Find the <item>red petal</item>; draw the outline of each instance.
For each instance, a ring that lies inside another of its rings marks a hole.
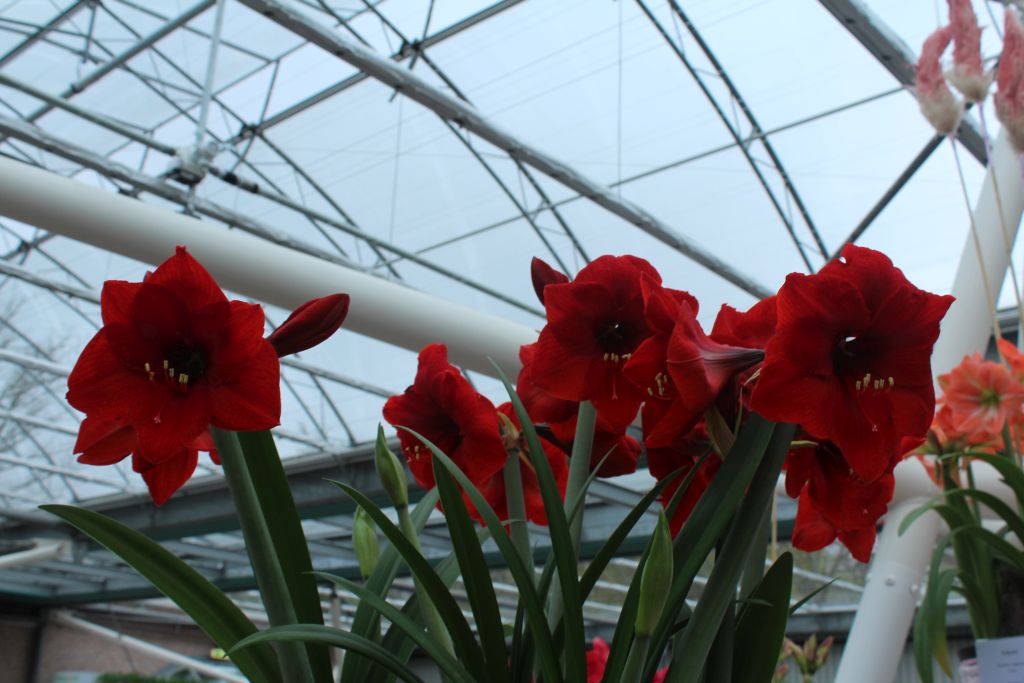
[[[108,280],[104,283],[101,293],[101,312],[104,325],[108,325],[114,322],[125,323],[130,319],[133,301],[143,283],[138,283],[123,281]]]
[[[128,422],[129,418],[153,406],[155,400],[160,399],[160,394],[142,373],[126,368],[111,346],[104,329],[100,330],[86,346],[69,376],[67,400],[73,407],[98,419],[107,419]]]
[[[257,354],[251,357],[245,370],[238,372],[230,379],[216,385],[210,382],[210,399],[212,403],[212,414],[209,418],[209,423],[220,428],[235,431],[256,431],[269,429],[279,424],[281,412],[280,389],[280,368],[276,353],[270,344],[261,339]]]
[[[279,357],[301,352],[319,344],[331,336],[341,325],[347,314],[349,306],[349,296],[345,294],[335,294],[308,301],[297,308],[267,339],[274,347]]]
[[[132,428],[116,421],[86,417],[82,422],[74,449],[74,453],[79,453],[78,462],[90,465],[110,465],[121,461],[131,453],[136,444],[136,434]]]
[[[181,301],[186,303],[191,311],[199,311],[209,305],[227,301],[226,296],[206,269],[188,253],[185,247],[178,246],[175,255],[163,262],[146,280],[146,284],[153,284],[165,286],[179,297]]]
[[[153,464],[137,456],[133,460],[133,469],[141,474],[149,490],[152,499],[157,506],[161,506],[179,489],[185,484],[194,472],[198,461],[198,455],[196,451],[182,448],[178,453],[164,461],[157,464]]]
[[[531,277],[534,289],[539,301],[544,304],[544,290],[546,286],[554,284],[561,284],[569,282],[569,277],[563,273],[555,269],[541,259],[534,257],[531,262]]]
[[[151,463],[159,463],[175,457],[177,453],[206,430],[211,421],[211,396],[204,383],[199,382],[185,394],[173,392],[151,420],[140,422],[135,425],[139,441]]]

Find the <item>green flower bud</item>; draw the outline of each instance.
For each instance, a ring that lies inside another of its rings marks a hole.
[[[375,464],[378,476],[384,488],[395,507],[408,506],[408,496],[407,481],[404,468],[398,458],[388,447],[382,426],[379,425],[375,451]]]
[[[353,541],[361,574],[365,580],[372,574],[379,558],[379,541],[375,526],[371,518],[362,508],[358,508],[354,516]]]
[[[655,529],[652,535],[650,548],[640,581],[640,593],[635,625],[635,633],[638,638],[650,637],[655,629],[664,608],[666,591],[671,584],[673,573],[673,552],[671,535],[665,515],[661,513]]]

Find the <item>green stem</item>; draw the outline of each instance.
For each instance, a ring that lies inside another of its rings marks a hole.
[[[592,449],[596,420],[596,410],[591,402],[585,401],[580,403],[575,434],[569,466],[569,472],[565,498],[565,506],[567,514],[571,513],[570,507],[583,491],[589,476],[592,459]],[[571,522],[570,533],[574,546],[574,552],[578,556],[585,506],[581,498],[582,509]]]
[[[526,512],[523,491],[519,450],[513,450],[509,455],[504,470],[504,480],[507,506],[509,517],[509,527],[511,539],[524,565],[533,577],[534,565],[526,520]]]
[[[740,598],[745,599],[749,597],[759,584],[764,575],[767,551],[771,536],[772,508],[770,504],[761,522],[762,530],[751,549],[743,571],[740,587]]]
[[[236,434],[212,427],[211,431],[232,496],[250,560],[271,626],[289,625],[298,623],[287,582],[272,541],[270,532]],[[282,674],[285,680],[309,683],[314,681],[311,667],[304,645],[300,642],[280,642],[277,649]]]
[[[448,653],[454,655],[454,647],[447,629],[428,593],[422,587],[419,581],[414,576],[414,585],[420,603],[421,613],[428,632]],[[422,548],[414,525],[410,515],[408,505],[401,505],[396,507],[399,520],[399,526],[404,535],[420,554],[422,554]]]
[[[651,640],[650,636],[637,636],[633,641],[620,679],[621,683],[640,683],[644,669]]]
[[[570,519],[569,531],[575,557],[579,558],[579,551],[585,507],[585,499],[581,496],[588,480],[590,472],[593,438],[596,422],[596,410],[590,401],[582,401],[579,406],[576,430],[570,459],[568,478],[564,500],[564,504],[567,514],[571,513],[573,502],[579,499],[579,509],[574,518]],[[554,582],[551,590],[548,614],[549,626],[554,630],[562,617],[564,608],[562,593],[558,582]]]

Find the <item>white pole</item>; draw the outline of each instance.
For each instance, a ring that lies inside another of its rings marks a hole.
[[[123,646],[164,661],[231,683],[247,683],[247,679],[241,675],[233,673],[224,667],[220,667],[189,657],[168,649],[73,616],[65,612],[56,612],[51,617],[53,622],[93,634],[118,643]]]
[[[486,374],[494,374],[489,356],[514,380],[519,367],[518,348],[537,339],[534,329],[391,282],[274,245],[260,239],[90,186],[8,158],[0,158],[0,214],[134,259],[157,265],[174,253],[175,245],[186,245],[225,289],[291,310],[309,299],[340,291],[351,294],[351,306],[344,328],[416,351],[431,342],[447,343],[452,362]]]
[[[8,569],[20,567],[42,561],[57,559],[68,545],[65,541],[40,539],[35,541],[34,547],[24,550],[0,555],[0,569]]]
[[[897,490],[871,564],[863,595],[835,678],[835,683],[884,683],[894,680],[905,645],[921,585],[939,532],[939,517],[934,513],[922,516],[900,537],[897,529],[904,516],[926,499]],[[973,214],[985,269],[983,274],[972,237],[968,236],[951,292],[957,299],[945,317],[932,359],[933,371],[937,374],[946,372],[958,364],[965,354],[983,350],[991,332],[991,317],[985,295],[985,278],[997,299],[1011,258],[1002,230],[1005,225],[1013,244],[1024,209],[1024,192],[1017,155],[1002,132],[993,146],[989,168]],[[909,461],[897,469],[897,487],[907,483]],[[1000,224],[993,179],[997,183],[1003,216]]]

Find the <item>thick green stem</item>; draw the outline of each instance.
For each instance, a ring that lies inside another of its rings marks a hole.
[[[564,504],[567,515],[572,513],[573,502],[579,499],[579,509],[575,516],[571,518],[569,530],[572,543],[574,556],[578,558],[585,507],[585,499],[582,495],[590,473],[593,438],[596,421],[596,410],[590,401],[582,401],[579,406],[576,430],[570,460],[568,478],[564,500]],[[548,618],[550,627],[554,630],[563,614],[563,597],[558,581],[553,583],[549,601]]]
[[[513,450],[509,455],[504,470],[504,480],[507,506],[509,517],[509,527],[511,539],[524,565],[533,577],[534,566],[527,525],[525,503],[523,493],[520,454],[518,450]]]
[[[454,647],[447,629],[436,607],[428,594],[414,577],[414,583],[422,614],[428,633],[450,654],[454,655]],[[422,554],[422,548],[414,525],[410,515],[408,505],[401,505],[396,507],[399,520],[399,527],[411,544]]]
[[[271,626],[289,625],[298,623],[287,582],[272,541],[270,532],[236,434],[211,427],[211,431],[233,499],[246,547]],[[280,642],[276,648],[283,678],[288,681],[314,683],[313,673],[304,645],[299,642]]]
[[[747,599],[757,587],[764,575],[767,552],[771,537],[773,501],[765,511],[764,517],[761,522],[762,530],[752,546],[743,571],[740,587],[740,596],[741,600]]]
[[[621,683],[640,683],[646,661],[651,639],[649,636],[638,636],[633,641],[623,671],[621,678]]]

